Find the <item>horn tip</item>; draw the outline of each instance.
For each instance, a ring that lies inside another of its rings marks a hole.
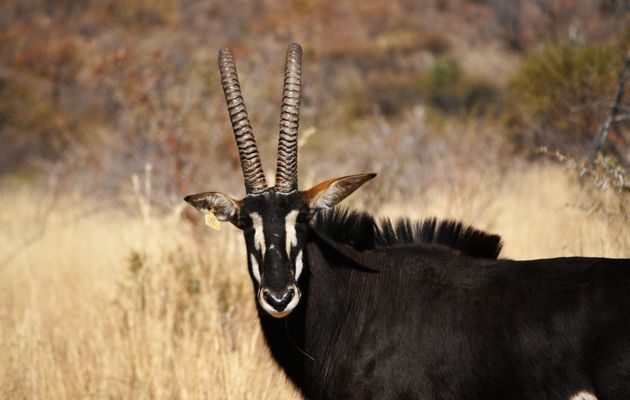
[[[288,50],[296,50],[301,52],[302,51],[302,47],[299,43],[295,42],[294,42],[290,44],[289,43]]]

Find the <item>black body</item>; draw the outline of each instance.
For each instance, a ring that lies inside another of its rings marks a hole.
[[[265,338],[274,358],[307,399],[569,399],[581,392],[589,393],[601,400],[630,399],[630,259],[578,258],[577,257],[522,261],[496,259],[500,246],[498,237],[463,227],[455,223],[437,223],[433,220],[415,226],[407,221],[377,225],[368,215],[335,211],[319,214],[308,227],[305,275],[299,284],[303,294],[301,302],[288,317],[276,320],[260,309],[260,318]]]
[[[240,88],[232,51],[222,48],[219,53],[221,81],[241,161],[246,193],[240,201],[220,192],[201,192],[184,198],[211,222],[227,221],[243,231],[249,268],[264,336],[274,358],[307,399],[365,399],[486,400],[497,399],[550,400],[607,400],[630,399],[630,259],[566,258],[525,261],[499,260],[501,238],[453,222],[431,219],[420,223],[376,221],[367,214],[340,211],[334,207],[377,174],[371,172],[328,179],[306,190],[298,190],[297,160],[302,48],[294,43],[287,47],[275,186],[268,186]]]

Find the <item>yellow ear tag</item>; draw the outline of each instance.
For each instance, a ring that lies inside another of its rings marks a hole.
[[[206,225],[215,230],[220,231],[220,222],[217,218],[214,213],[214,209],[204,216]]]

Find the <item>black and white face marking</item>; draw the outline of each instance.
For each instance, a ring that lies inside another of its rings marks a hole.
[[[305,191],[299,192],[279,193],[273,188],[268,188],[260,193],[251,193],[241,200],[235,200],[219,192],[205,192],[187,196],[185,200],[203,214],[214,213],[219,221],[228,221],[244,231],[247,250],[247,260],[256,291],[256,297],[262,309],[269,314],[278,318],[286,316],[298,305],[301,295],[298,285],[298,280],[302,275],[305,265],[305,249],[308,219],[318,211],[332,208],[366,182],[373,178],[376,174],[358,174],[327,180]]]
[[[297,284],[304,267],[303,248],[306,236],[308,208],[297,193],[283,194],[270,190],[260,195],[251,196],[243,200],[241,214],[245,220],[244,232],[248,254],[248,261],[251,275],[255,283],[258,301],[262,309],[274,317],[281,318],[287,315],[298,305],[301,294]]]
[[[286,215],[285,220],[285,251],[290,259],[293,251],[297,247],[298,243],[296,228],[297,219],[301,210],[292,210]],[[302,249],[297,251],[295,258],[295,267],[294,272],[296,281],[298,280],[303,268]]]
[[[250,217],[254,231],[254,248],[261,256],[264,260],[264,255],[266,251],[266,244],[264,236],[263,227],[263,221],[261,216],[256,212],[251,212]],[[249,252],[251,263],[250,267],[253,277],[259,285],[261,282],[261,275],[260,266],[258,262],[258,258],[255,253]]]

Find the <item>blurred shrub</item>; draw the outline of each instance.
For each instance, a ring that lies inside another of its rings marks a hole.
[[[598,44],[550,44],[537,51],[528,54],[509,85],[510,91],[509,112],[513,124],[521,130],[524,141],[539,145],[545,144],[566,149],[566,146],[582,145],[591,139],[598,126],[609,111],[609,102],[613,95],[623,53],[614,46]]]
[[[70,36],[63,36],[59,38],[42,38],[38,41],[35,40],[16,53],[12,60],[12,67],[32,73],[36,76],[42,78],[50,79],[55,86],[65,83],[69,84],[73,82],[82,64],[80,50],[81,42],[77,38]]]
[[[630,12],[630,3],[626,0],[600,0],[599,5],[600,10],[605,13],[615,14],[620,13]]]
[[[106,0],[98,5],[102,10],[103,16],[115,24],[125,27],[132,27],[137,24],[150,25],[159,25],[174,21],[177,14],[178,1],[174,0]]]
[[[98,79],[96,88],[105,100],[104,107],[108,112],[110,126],[108,130],[107,145],[93,156],[99,159],[98,165],[107,172],[99,187],[117,187],[128,179],[131,171],[142,171],[147,166],[157,166],[155,178],[151,186],[154,194],[159,193],[162,198],[170,197],[174,199],[187,192],[200,171],[201,151],[211,147],[205,142],[208,116],[203,113],[206,90],[200,78],[200,65],[195,64],[180,66],[160,51],[145,51],[132,47],[122,47],[105,55],[94,71]]]
[[[53,36],[47,31],[33,32],[27,29],[16,29],[0,33],[0,53],[4,67],[0,64],[0,133],[5,143],[11,143],[11,146],[0,147],[0,171],[17,171],[27,166],[35,159],[54,159],[62,152],[82,119],[76,109],[72,109],[77,96],[77,75],[81,69],[83,62],[81,58],[80,40],[71,35]],[[11,47],[8,43],[15,42],[21,38],[20,46]]]
[[[509,2],[500,0],[488,0],[487,2],[494,13],[501,33],[500,34],[501,39],[505,41],[509,48],[516,51],[520,51],[524,48],[523,37],[523,14],[521,4],[521,0],[514,0]]]
[[[424,32],[418,32],[410,30],[396,31],[386,34],[382,34],[370,40],[356,41],[341,41],[337,43],[329,43],[321,53],[321,57],[334,62],[350,63],[356,65],[365,71],[377,68],[381,69],[404,68],[406,63],[416,55],[427,52],[437,56],[447,53],[451,49],[451,44],[447,34],[439,30],[431,30]]]
[[[621,195],[630,196],[630,171],[618,164],[617,160],[613,157],[604,155],[600,153],[590,162],[583,159],[578,159],[565,155],[558,151],[550,151],[544,146],[539,149],[539,153],[556,161],[563,164],[568,169],[574,172],[577,176],[581,183],[588,182],[595,188],[602,190],[611,190],[616,193]],[[630,217],[630,212],[625,212],[626,217]]]
[[[364,115],[373,113],[376,110],[387,116],[397,114],[401,111],[421,102],[421,90],[418,75],[386,75],[373,79],[369,79],[360,86],[354,87],[349,91],[345,101],[347,112],[351,118],[360,117]]]
[[[435,55],[442,55],[446,53],[450,50],[451,46],[450,40],[449,40],[447,35],[442,31],[436,30],[432,30],[416,35],[416,46],[420,48],[424,49]]]
[[[60,108],[58,103],[54,101],[49,94],[33,87],[26,82],[8,79],[0,77],[0,135],[3,143],[11,145],[0,146],[0,171],[25,172],[24,167],[32,167],[31,161],[38,158],[49,159],[57,157],[67,143],[71,121],[75,118]]]
[[[449,58],[443,58],[435,61],[427,71],[419,74],[396,75],[389,77],[381,77],[374,81],[369,81],[360,87],[354,89],[349,100],[349,106],[352,113],[359,115],[372,112],[375,106],[385,115],[392,115],[409,108],[420,103],[425,103],[446,113],[476,113],[483,114],[495,110],[499,107],[501,99],[501,90],[493,83],[479,77],[470,76],[463,71],[456,60]]]
[[[563,154],[559,151],[551,151],[544,146],[538,149],[538,153],[563,165],[580,183],[581,189],[588,195],[586,203],[578,205],[578,209],[585,211],[588,215],[599,214],[604,215],[608,223],[620,222],[626,227],[630,218],[630,170],[619,164],[617,158],[599,153],[594,159],[578,158]]]
[[[430,105],[448,113],[458,112],[462,111],[484,113],[498,107],[501,96],[499,88],[491,82],[479,77],[475,77],[465,74],[455,60],[448,58],[437,60],[421,80],[421,86],[423,90],[425,99]]]

